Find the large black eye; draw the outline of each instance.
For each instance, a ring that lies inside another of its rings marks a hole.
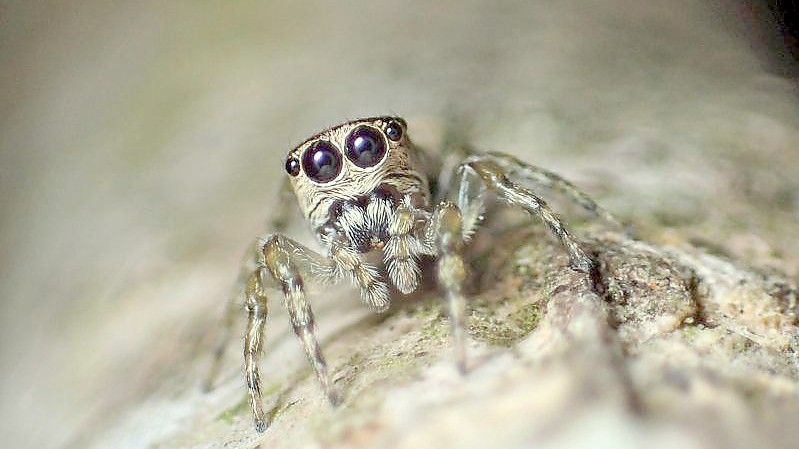
[[[362,126],[352,131],[346,140],[346,147],[347,157],[358,166],[364,168],[373,166],[379,162],[383,157],[386,150],[386,146],[382,136],[376,129],[366,126]]]
[[[336,178],[341,170],[341,157],[339,152],[334,146],[327,142],[320,141],[306,149],[302,157],[302,167],[307,176],[313,180],[322,183],[328,182]]]

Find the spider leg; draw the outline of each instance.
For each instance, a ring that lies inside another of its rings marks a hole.
[[[322,239],[329,245],[330,258],[334,264],[332,275],[334,279],[346,275],[350,278],[353,283],[359,287],[362,301],[376,312],[383,312],[390,306],[388,285],[380,279],[379,271],[364,261],[362,256],[348,243],[343,235],[337,233],[330,237]]]
[[[259,237],[250,247],[255,249],[254,254],[248,251],[241,265],[242,267],[236,281],[231,299],[226,301],[222,319],[219,326],[221,331],[216,343],[212,358],[211,366],[202,385],[203,391],[210,391],[218,376],[222,366],[222,362],[228,346],[233,335],[233,328],[236,323],[242,308],[242,297],[246,306],[247,290],[252,274],[258,270],[258,260],[263,258],[262,254],[263,240]]]
[[[230,300],[226,302],[223,317],[220,323],[221,332],[214,349],[211,366],[202,384],[202,390],[206,392],[210,391],[220,372],[225,353],[231,339],[233,327],[237,323],[241,307],[240,298],[244,296],[246,302],[246,294],[245,290],[250,275],[255,269],[252,263],[253,257],[248,253],[242,265],[242,269],[235,285],[234,293]],[[279,187],[277,210],[270,221],[270,228],[279,231],[285,230],[293,219],[292,212],[296,213],[296,209],[290,206],[294,199],[294,194],[288,179],[284,179]],[[260,247],[255,251],[260,252]]]
[[[421,281],[421,270],[419,266],[418,255],[431,253],[432,249],[427,247],[417,236],[414,231],[419,212],[407,204],[403,203],[396,208],[388,226],[388,238],[384,251],[384,260],[388,271],[389,277],[400,291],[405,294],[415,291]]]
[[[549,207],[546,202],[537,196],[530,190],[520,186],[508,179],[506,171],[489,156],[477,155],[468,158],[459,168],[460,186],[458,196],[458,206],[470,213],[465,215],[471,220],[464,223],[464,229],[468,232],[472,232],[480,216],[479,212],[475,218],[468,215],[483,209],[484,205],[483,193],[486,188],[496,193],[498,197],[509,204],[523,208],[529,213],[537,216],[541,219],[569,253],[573,269],[587,273],[591,271],[595,264],[571,235],[562,221]],[[478,180],[482,185],[478,185]]]
[[[259,267],[265,268],[284,293],[285,304],[293,330],[299,339],[316,376],[331,404],[336,405],[340,402],[340,396],[334,385],[315,333],[314,315],[304,289],[304,279],[309,277],[328,282],[338,280],[346,273],[361,287],[361,297],[375,309],[382,310],[388,307],[388,287],[379,278],[376,270],[364,262],[358,254],[345,245],[335,235],[330,242],[330,257],[318,253],[279,233],[261,240],[261,257],[257,263]],[[260,353],[264,317],[266,313],[265,301],[257,300],[262,296],[249,294],[248,298],[255,298],[254,307],[248,307],[249,320],[245,343],[245,369],[257,429],[262,431],[266,427],[261,407],[260,389],[256,356]]]
[[[615,227],[623,229],[622,224],[608,211],[596,203],[593,199],[570,182],[553,172],[524,162],[510,155],[497,152],[492,152],[485,155],[485,159],[490,160],[504,169],[509,177],[516,177],[546,188],[559,192],[595,216]]]
[[[288,278],[269,276],[269,280],[276,281],[286,294],[286,305],[292,324],[327,395],[334,404],[339,398],[329,387],[330,383],[327,379],[325,363],[313,333],[313,315],[303,290],[303,275],[313,277],[325,282],[332,282],[347,274],[360,289],[363,301],[376,311],[383,311],[389,306],[389,288],[380,280],[376,269],[363,262],[361,256],[336,240],[330,244],[330,259],[285,237],[276,235],[257,238],[255,245],[255,258],[245,262],[237,283],[237,297],[243,296],[249,317],[245,345],[245,361],[250,394],[260,397],[256,361],[254,357],[260,344],[263,327],[261,313],[266,314],[266,297],[263,293],[262,270],[269,267],[269,272],[289,276]],[[204,391],[209,391],[219,373],[225,352],[233,333],[232,329],[241,304],[235,299],[227,302],[222,325],[222,332],[215,349],[210,370],[203,384]],[[253,412],[256,416],[257,427],[259,413],[255,406],[260,407],[260,400],[253,399]],[[293,287],[288,290],[286,282],[293,282]],[[266,258],[267,249],[274,255]]]
[[[486,207],[485,194],[486,190],[486,186],[480,177],[476,176],[474,172],[465,168],[462,163],[454,170],[454,174],[450,182],[450,198],[454,200],[462,214],[463,224],[463,236],[468,241],[474,234],[477,228],[483,220]]]
[[[463,232],[463,222],[460,210],[452,202],[440,202],[434,211],[426,233],[434,240],[438,255],[437,266],[437,281],[440,288],[445,292],[452,331],[454,353],[457,365],[461,372],[466,372],[465,331],[465,299],[463,293],[463,285],[466,275],[466,267],[462,255],[464,245]]]
[[[245,377],[256,429],[259,432],[263,432],[268,425],[262,404],[261,385],[258,364],[258,357],[262,350],[264,330],[268,309],[268,299],[264,293],[262,282],[262,270],[252,271],[246,282],[245,293],[245,305],[248,316],[247,330],[245,336],[244,356],[245,360]]]
[[[334,270],[335,262],[281,235],[277,234],[268,238],[263,245],[263,265],[283,291],[285,306],[288,312],[293,330],[299,339],[317,377],[330,402],[334,404],[338,403],[338,395],[333,386],[323,354],[314,333],[315,327],[313,311],[304,290],[304,281],[303,274],[330,279],[334,278]],[[251,379],[257,380],[257,362],[247,354],[252,350],[258,351],[260,339],[259,314],[250,311],[247,336],[245,340],[245,361],[249,388],[252,394],[258,394],[258,386],[249,384]],[[253,406],[253,411],[257,418],[257,409]],[[255,377],[249,374],[255,372]]]

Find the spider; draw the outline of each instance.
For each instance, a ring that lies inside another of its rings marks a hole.
[[[414,146],[408,135],[406,121],[399,117],[380,116],[349,121],[316,134],[289,152],[285,161],[285,171],[303,216],[309,222],[325,251],[317,252],[280,233],[270,234],[256,239],[254,259],[243,268],[240,283],[248,318],[244,347],[245,378],[256,430],[263,433],[268,424],[262,404],[258,359],[263,345],[268,288],[281,288],[291,324],[329,401],[335,405],[340,399],[314,331],[314,314],[305,290],[305,280],[310,279],[330,283],[347,278],[359,289],[362,302],[379,313],[389,307],[391,286],[404,295],[419,289],[421,278],[420,257],[435,259],[436,280],[446,299],[456,363],[461,372],[466,372],[465,334],[464,329],[466,299],[462,287],[467,271],[462,254],[483,218],[488,192],[506,204],[520,208],[541,219],[567,251],[573,270],[588,273],[596,265],[545,202],[518,181],[560,191],[597,216],[617,224],[612,216],[572,184],[555,174],[501,153],[468,154],[455,164],[432,160],[432,156]],[[224,342],[216,352],[219,359]],[[278,229],[286,224],[279,218]]]

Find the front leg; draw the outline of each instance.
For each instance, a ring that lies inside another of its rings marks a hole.
[[[426,233],[433,242],[437,251],[437,271],[436,276],[439,287],[445,292],[452,331],[453,345],[456,362],[461,372],[466,372],[465,333],[465,299],[463,293],[463,285],[466,275],[466,267],[462,254],[464,245],[462,216],[460,210],[453,203],[445,201],[439,204],[434,211]]]
[[[252,274],[247,281],[245,298],[248,315],[248,322],[244,349],[246,378],[256,430],[262,433],[268,424],[262,407],[261,387],[258,363],[258,357],[261,352],[267,308],[267,301],[263,289],[262,281],[267,271],[272,280],[276,281],[282,289],[291,324],[325,393],[332,404],[338,404],[339,396],[335,389],[319,344],[315,336],[315,328],[313,311],[304,291],[304,283],[299,266],[307,273],[323,277],[333,270],[333,262],[316,253],[281,235],[273,235],[263,243],[257,269]]]
[[[247,252],[242,264],[238,277],[236,281],[233,294],[230,299],[226,301],[222,320],[219,327],[221,332],[217,339],[210,367],[203,384],[203,390],[207,392],[211,390],[220,371],[225,353],[233,333],[234,325],[238,323],[237,319],[241,311],[242,301],[247,308],[248,301],[253,301],[250,297],[254,292],[254,275],[263,268],[263,239],[259,238],[249,246],[251,250]],[[260,287],[261,279],[259,275],[257,283]],[[264,305],[266,300],[264,296]]]
[[[421,278],[421,270],[419,264],[419,255],[432,255],[435,251],[432,246],[424,242],[417,234],[417,223],[422,220],[429,221],[429,212],[414,208],[407,197],[395,210],[389,222],[388,231],[388,239],[384,248],[384,261],[390,278],[399,291],[406,295],[418,289]]]
[[[259,269],[252,272],[246,282],[245,293],[245,305],[248,316],[247,330],[245,336],[244,356],[245,366],[245,375],[255,427],[258,432],[262,432],[267,428],[266,416],[263,410],[262,401],[260,376],[258,366],[258,358],[262,349],[264,331],[268,309],[268,299],[264,292],[262,282],[263,271]]]
[[[313,277],[325,282],[332,282],[347,274],[361,289],[362,298],[378,310],[388,307],[388,288],[378,277],[376,270],[364,262],[358,254],[350,250],[334,235],[330,241],[330,253],[328,257],[319,254],[287,237],[277,234],[262,240],[260,257],[256,264],[269,273],[271,280],[275,281],[284,293],[285,304],[293,330],[299,339],[318,380],[331,403],[336,406],[340,401],[340,396],[333,384],[326,362],[315,334],[314,314],[305,292],[304,277]],[[252,400],[252,407],[257,429],[262,431],[266,426],[261,408],[260,384],[256,357],[260,351],[263,328],[263,321],[266,312],[265,303],[249,300],[252,295],[248,295],[248,305],[249,318],[247,334],[245,341],[245,360],[248,386]]]
[[[625,228],[615,216],[598,204],[588,195],[566,179],[551,171],[524,162],[517,158],[507,154],[496,152],[491,152],[481,156],[494,162],[506,171],[507,175],[511,177],[517,177],[543,187],[559,192],[590,213],[619,229]]]
[[[461,209],[480,212],[483,208],[483,190],[487,188],[496,193],[499,198],[511,205],[521,207],[529,213],[537,216],[541,219],[569,253],[572,267],[579,271],[587,273],[591,272],[595,264],[571,235],[565,225],[560,219],[548,206],[546,202],[529,190],[518,185],[508,179],[504,170],[488,156],[471,156],[459,167],[460,183],[458,204]],[[473,229],[477,224],[473,221],[466,224],[468,229]]]

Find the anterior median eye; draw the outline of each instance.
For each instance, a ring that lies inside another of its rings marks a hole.
[[[379,162],[384,156],[386,149],[385,142],[380,132],[373,128],[366,126],[362,126],[352,131],[346,139],[346,149],[347,157],[355,164],[360,167],[365,168],[373,166]]]
[[[331,143],[320,141],[306,149],[302,157],[302,166],[303,170],[310,179],[320,183],[326,183],[336,178],[341,170],[341,157],[339,152]]]

